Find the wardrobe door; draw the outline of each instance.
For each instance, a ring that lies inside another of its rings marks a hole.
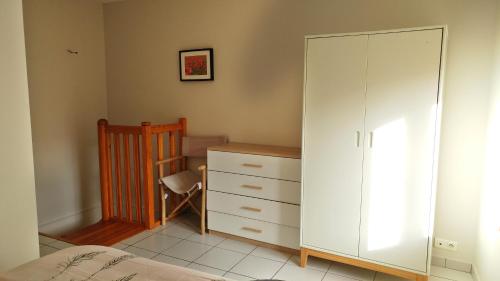
[[[366,112],[365,126],[367,135],[365,144],[360,239],[360,257],[417,271],[427,272],[427,255],[430,229],[431,201],[433,174],[434,144],[436,132],[436,119],[443,29],[370,35],[368,45],[368,58]]]
[[[365,83],[367,52],[367,36],[347,36],[341,37],[307,39],[304,121],[303,140],[303,159],[302,230],[302,246],[356,256],[358,252],[363,147],[363,126],[365,94]]]

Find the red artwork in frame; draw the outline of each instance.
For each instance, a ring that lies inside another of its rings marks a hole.
[[[203,49],[183,50],[179,52],[179,59],[180,81],[199,81],[214,80],[213,55],[213,48],[206,48],[208,49]]]
[[[193,56],[186,56],[185,59],[185,64],[184,71],[185,75],[206,75],[208,71],[207,68],[207,56],[201,55],[195,55]]]

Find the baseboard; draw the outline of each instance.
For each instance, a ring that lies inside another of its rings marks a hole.
[[[101,219],[101,205],[97,205],[91,207],[85,208],[67,215],[56,218],[50,220],[39,224],[38,227],[40,232],[45,233],[51,235],[59,235],[68,232],[76,230],[96,222]]]
[[[480,281],[479,272],[478,274],[477,268],[473,263],[472,266],[471,274],[474,281]]]
[[[472,273],[472,264],[470,263],[465,262],[457,260],[446,258],[436,256],[432,256],[432,260],[431,265],[450,269],[464,272],[468,273]]]

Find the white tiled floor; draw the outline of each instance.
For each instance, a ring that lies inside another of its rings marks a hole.
[[[404,280],[383,274],[310,257],[306,268],[299,267],[299,257],[237,241],[207,234],[203,236],[199,235],[191,222],[184,216],[167,225],[152,231],[146,231],[113,246],[114,247],[147,258],[166,263],[187,267],[236,280],[249,280],[269,278],[290,281],[404,281]],[[471,274],[438,267],[432,267],[430,281],[472,281]],[[42,256],[70,246],[70,244],[45,237],[40,235],[40,251]]]

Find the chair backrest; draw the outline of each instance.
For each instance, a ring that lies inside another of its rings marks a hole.
[[[207,149],[209,146],[213,146],[225,144],[228,142],[227,136],[191,136],[187,137],[182,137],[182,155],[188,157],[207,157]]]

